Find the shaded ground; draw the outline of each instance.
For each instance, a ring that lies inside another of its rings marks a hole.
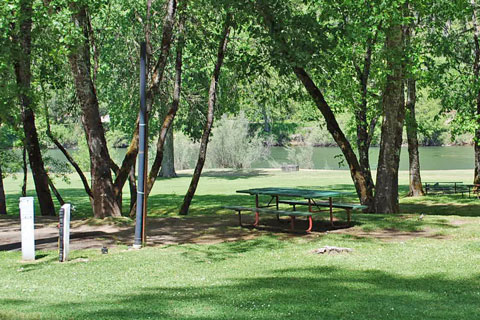
[[[238,227],[238,215],[230,214],[182,217],[147,218],[147,241],[149,245],[183,244],[187,243],[206,244],[253,239],[264,234],[272,234],[285,239],[294,237],[311,238],[319,237],[327,233],[338,233],[357,238],[375,238],[385,241],[404,241],[415,237],[444,238],[446,237],[436,234],[434,229],[428,227],[417,230],[398,230],[387,226],[376,230],[364,230],[359,224],[351,226],[346,225],[343,221],[336,221],[336,227],[331,227],[327,221],[315,221],[312,233],[308,234],[303,231],[307,228],[306,221],[297,220],[295,233],[290,231],[288,219],[278,222],[273,218],[262,218],[260,228],[252,228],[253,217],[248,215],[243,217],[244,228]],[[134,226],[129,222],[112,221],[99,223],[94,220],[72,220],[71,233],[71,249],[88,249],[132,244],[134,235]],[[58,239],[57,218],[36,217],[35,229],[36,250],[53,250],[58,248]],[[0,217],[0,250],[21,250],[21,243],[20,222],[18,218],[8,217]],[[456,226],[463,221],[454,221]],[[446,227],[450,225],[445,222]]]

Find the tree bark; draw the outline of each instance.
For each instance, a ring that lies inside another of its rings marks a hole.
[[[169,178],[178,177],[175,171],[174,158],[174,140],[172,126],[170,126],[165,139],[164,148],[164,152],[159,176]]]
[[[137,189],[135,173],[135,166],[132,166],[129,175],[129,179],[130,199],[130,203],[129,208],[131,214],[132,210],[135,206],[137,194]]]
[[[349,166],[351,176],[361,203],[368,206],[368,211],[373,212],[373,191],[367,180],[350,143],[345,136],[338,123],[330,107],[324,98],[322,93],[304,69],[299,67],[295,67],[294,72],[299,79],[303,84],[322,114],[327,124],[327,128],[341,150]]]
[[[209,91],[207,119],[200,143],[200,149],[198,159],[190,185],[183,202],[180,212],[181,215],[187,215],[189,210],[190,205],[196,190],[204,164],[205,163],[208,141],[213,124],[216,98],[216,94],[221,67],[222,66],[227,46],[228,38],[230,31],[231,16],[229,12],[227,15],[221,39],[218,50],[216,62],[211,80]]]
[[[375,212],[380,213],[395,213],[399,212],[398,192],[398,172],[402,139],[402,135],[405,112],[404,100],[403,71],[404,67],[402,61],[404,53],[404,42],[402,24],[392,21],[386,33],[386,39],[387,65],[390,73],[387,77],[387,81],[383,101],[383,117],[380,148],[379,158],[377,170],[377,174],[375,200]]]
[[[26,197],[26,193],[28,177],[27,157],[26,147],[25,146],[25,142],[24,145],[22,149],[22,162],[23,176],[22,187],[21,191],[22,197]]]
[[[121,208],[119,207],[113,184],[110,168],[110,160],[103,127],[100,118],[99,107],[95,88],[92,81],[91,74],[91,62],[88,35],[88,22],[86,8],[73,5],[73,21],[76,27],[80,29],[84,38],[78,42],[76,47],[71,48],[69,59],[72,72],[74,78],[76,93],[81,105],[82,113],[82,122],[86,136],[89,150],[92,182],[93,206],[93,213],[96,218],[103,218],[107,216],[117,217],[121,216]]]
[[[418,127],[415,115],[416,95],[416,80],[412,79],[407,79],[407,91],[406,114],[406,127],[408,144],[409,160],[409,191],[408,196],[424,196],[420,172],[420,163],[417,133],[417,127]]]
[[[6,198],[5,193],[3,181],[3,174],[2,169],[0,164],[0,214],[7,214],[6,202]]]
[[[24,0],[20,1],[19,24],[19,33],[13,37],[14,41],[14,45],[19,45],[18,49],[13,52],[16,79],[19,90],[18,96],[22,109],[22,119],[25,137],[25,144],[28,154],[29,162],[41,211],[41,215],[46,216],[55,215],[55,210],[48,183],[48,178],[41,153],[35,122],[34,110],[34,102],[32,97],[31,84],[31,41],[32,19],[32,0]]]

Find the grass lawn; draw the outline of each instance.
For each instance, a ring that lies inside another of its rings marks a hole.
[[[59,264],[57,251],[39,252],[35,263],[21,263],[19,252],[0,252],[0,319],[302,319],[476,319],[480,311],[480,200],[454,195],[409,199],[402,196],[407,190],[408,172],[402,172],[400,177],[402,215],[384,215],[354,214],[355,226],[344,232],[318,233],[313,237],[264,235],[252,240],[199,245],[188,244],[145,248],[138,251],[129,251],[125,245],[111,249],[108,255],[101,255],[99,250],[72,251],[72,261]],[[210,171],[202,178],[192,208],[192,215],[217,215],[228,214],[219,207],[224,204],[253,204],[251,197],[234,193],[238,189],[263,186],[302,187],[354,191],[347,171],[303,171],[295,173],[283,173],[271,170],[246,172]],[[183,173],[180,178],[157,181],[149,203],[149,215],[175,215],[189,183],[190,173]],[[59,184],[64,197],[75,205],[79,216],[89,216],[88,202],[74,177],[71,185]],[[471,181],[471,171],[424,171],[423,181]],[[18,182],[7,178],[6,185],[9,210],[14,215],[18,204]],[[332,255],[313,254],[312,250],[326,245],[354,248],[353,253]],[[389,232],[392,236],[385,240],[375,235]],[[356,201],[353,194],[344,201]],[[417,219],[420,213],[426,214],[423,220]]]

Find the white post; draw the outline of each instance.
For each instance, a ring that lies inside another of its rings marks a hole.
[[[61,209],[61,213],[63,210],[63,214],[61,214],[60,219],[62,219],[61,224],[62,228],[60,230],[61,234],[60,241],[62,242],[61,244],[60,251],[61,249],[60,256],[60,262],[64,262],[68,260],[69,249],[70,231],[70,225],[71,205],[69,204],[64,204]]]
[[[22,261],[35,261],[35,249],[34,226],[34,197],[21,197],[19,207],[20,207],[21,227],[22,253]]]

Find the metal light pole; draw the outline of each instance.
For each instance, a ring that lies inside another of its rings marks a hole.
[[[146,152],[147,138],[147,121],[146,98],[146,42],[141,42],[140,61],[140,106],[139,129],[139,142],[138,165],[138,183],[136,209],[136,218],[135,235],[133,248],[137,249],[141,248],[144,238],[144,218],[146,211],[145,199],[146,171],[146,162],[147,156]]]

